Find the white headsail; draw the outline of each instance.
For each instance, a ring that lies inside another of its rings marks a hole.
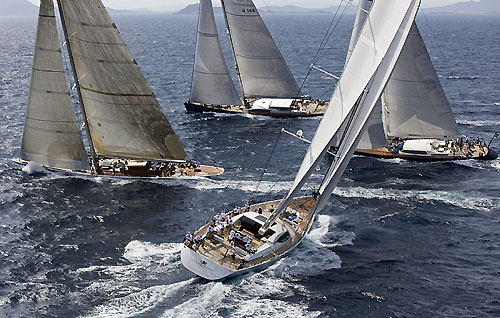
[[[384,115],[384,122],[386,126],[386,133],[388,137],[419,138],[437,138],[461,136],[449,103],[446,97],[419,31],[417,25],[413,23],[410,33],[391,77],[382,96],[382,108]]]
[[[172,129],[157,100],[117,28],[100,0],[59,0],[63,13],[62,19],[67,30],[75,67],[73,71],[77,74],[94,148],[98,154],[111,156],[157,160],[185,160],[186,154],[180,142]]]
[[[334,137],[339,131],[343,123],[347,122],[341,139],[337,155],[320,189],[321,194],[313,212],[319,211],[326,203],[361,137],[361,132],[387,81],[399,55],[409,31],[412,22],[418,10],[420,0],[401,0],[399,1],[376,1],[372,8],[349,60],[332,96],[329,107],[318,128],[297,175],[293,185],[288,194],[280,203],[272,217],[268,219],[261,230],[265,230],[283,210],[302,187],[332,144]]]
[[[221,47],[214,16],[211,0],[200,0],[198,27],[193,75],[190,98],[190,102],[205,104],[230,105],[239,105],[241,102],[230,75]]]
[[[83,144],[73,106],[71,101],[63,63],[61,48],[58,35],[54,7],[52,0],[41,0],[40,5],[37,33],[28,101],[21,152],[21,158],[30,161],[35,161],[44,165],[67,169],[84,170],[89,168],[88,156]]]
[[[299,87],[283,57],[257,10],[254,4],[251,0],[221,0],[230,36],[244,96],[245,97],[296,97],[299,93]]]
[[[380,102],[377,102],[370,115],[365,125],[364,132],[358,145],[358,149],[375,149],[380,148],[387,147],[387,138],[386,140],[381,114]]]
[[[360,34],[372,5],[374,0],[358,0],[358,8],[357,13],[355,19],[354,26],[352,31],[351,38],[346,59],[346,65],[359,38]]]

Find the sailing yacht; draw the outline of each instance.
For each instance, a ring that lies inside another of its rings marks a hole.
[[[181,254],[181,259],[184,266],[195,274],[210,280],[219,280],[248,271],[265,267],[284,256],[299,244],[310,229],[316,214],[324,208],[335,187],[352,156],[361,137],[364,127],[382,92],[396,64],[420,4],[420,0],[400,0],[396,1],[376,1],[366,18],[368,22],[359,32],[359,39],[351,52],[351,56],[335,89],[327,110],[318,127],[288,194],[281,200],[257,204],[235,209],[229,213],[220,212],[211,222],[204,225],[193,234],[188,233]],[[311,196],[296,197],[322,159],[336,140],[340,141],[333,161],[323,179],[318,191]],[[343,136],[339,140],[336,136]]]
[[[222,5],[235,63],[236,71],[242,94],[241,98],[237,92],[229,72],[222,50],[216,26],[211,0],[200,0],[200,5],[194,65],[190,97],[188,101],[184,103],[187,110],[195,112],[244,113],[277,117],[310,117],[323,115],[326,109],[327,103],[320,100],[312,100],[309,96],[301,95],[299,86],[296,81],[254,4],[251,0],[240,1],[236,0],[221,0]]]
[[[106,9],[100,0],[57,0],[68,52],[90,151],[86,151],[70,96],[66,78],[53,1],[41,0],[36,42],[20,158],[21,163],[33,161],[49,169],[78,173],[130,177],[158,177],[216,175],[223,172],[222,168],[200,165],[186,159],[187,155],[161,108],[159,103]]]
[[[480,160],[494,160],[498,156],[484,141],[468,139],[460,132],[452,111],[450,103],[447,99],[418,28],[414,21],[398,61],[389,81],[381,97],[381,102],[373,111],[356,153],[363,155],[382,158],[401,158],[409,160],[428,161],[477,159]],[[372,0],[360,0],[350,45],[350,52],[357,39],[358,26],[362,25],[366,17],[366,13],[372,4]]]

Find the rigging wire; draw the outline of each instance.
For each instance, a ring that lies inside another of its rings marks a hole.
[[[301,92],[313,69],[313,65],[318,61],[322,54],[325,46],[329,41],[331,37],[337,28],[339,24],[346,12],[349,6],[347,5],[352,4],[349,0],[341,0],[341,2],[337,8],[336,12],[335,12],[324,36],[318,47],[316,52],[305,74],[302,82],[300,86],[300,90]],[[342,7],[343,9],[338,20],[337,17]],[[347,2],[347,4],[343,6],[343,2]]]

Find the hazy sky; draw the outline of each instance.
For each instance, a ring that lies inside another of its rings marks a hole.
[[[156,10],[160,9],[164,11],[175,11],[181,9],[189,4],[196,3],[198,2],[195,0],[143,0],[139,1],[135,0],[103,0],[105,5],[116,9],[143,9]],[[340,3],[340,0],[308,0],[305,4],[304,0],[254,0],[255,4],[259,7],[270,5],[294,5],[313,8],[321,8],[326,7]],[[459,2],[468,1],[466,0],[422,0],[422,7],[430,7],[441,6]],[[40,0],[29,0],[30,2],[38,4]],[[219,1],[213,0],[214,5],[220,6]]]

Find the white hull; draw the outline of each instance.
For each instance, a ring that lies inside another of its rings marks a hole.
[[[245,273],[249,271],[257,271],[266,268],[286,255],[297,246],[302,240],[311,227],[314,217],[310,215],[306,217],[309,213],[315,200],[310,197],[304,197],[302,198],[297,198],[293,205],[298,217],[302,220],[300,224],[297,222],[297,231],[290,232],[290,226],[287,231],[290,233],[291,237],[287,242],[281,243],[275,242],[269,245],[262,242],[270,241],[264,239],[258,244],[261,248],[245,256],[239,255],[235,258],[228,257],[229,249],[227,235],[216,235],[219,240],[212,240],[203,244],[192,244],[188,246],[184,246],[181,252],[181,259],[184,266],[193,273],[208,280],[220,280]],[[280,201],[272,201],[253,205],[248,210],[254,211],[260,208],[264,209],[263,216],[270,215],[266,210]],[[203,225],[194,235],[206,234],[207,225]],[[250,238],[255,242],[261,240],[255,237]],[[254,212],[249,212],[242,215],[253,214],[257,214]],[[278,229],[281,225],[275,225]],[[296,207],[301,207],[297,211]],[[285,221],[279,221],[280,224]]]

